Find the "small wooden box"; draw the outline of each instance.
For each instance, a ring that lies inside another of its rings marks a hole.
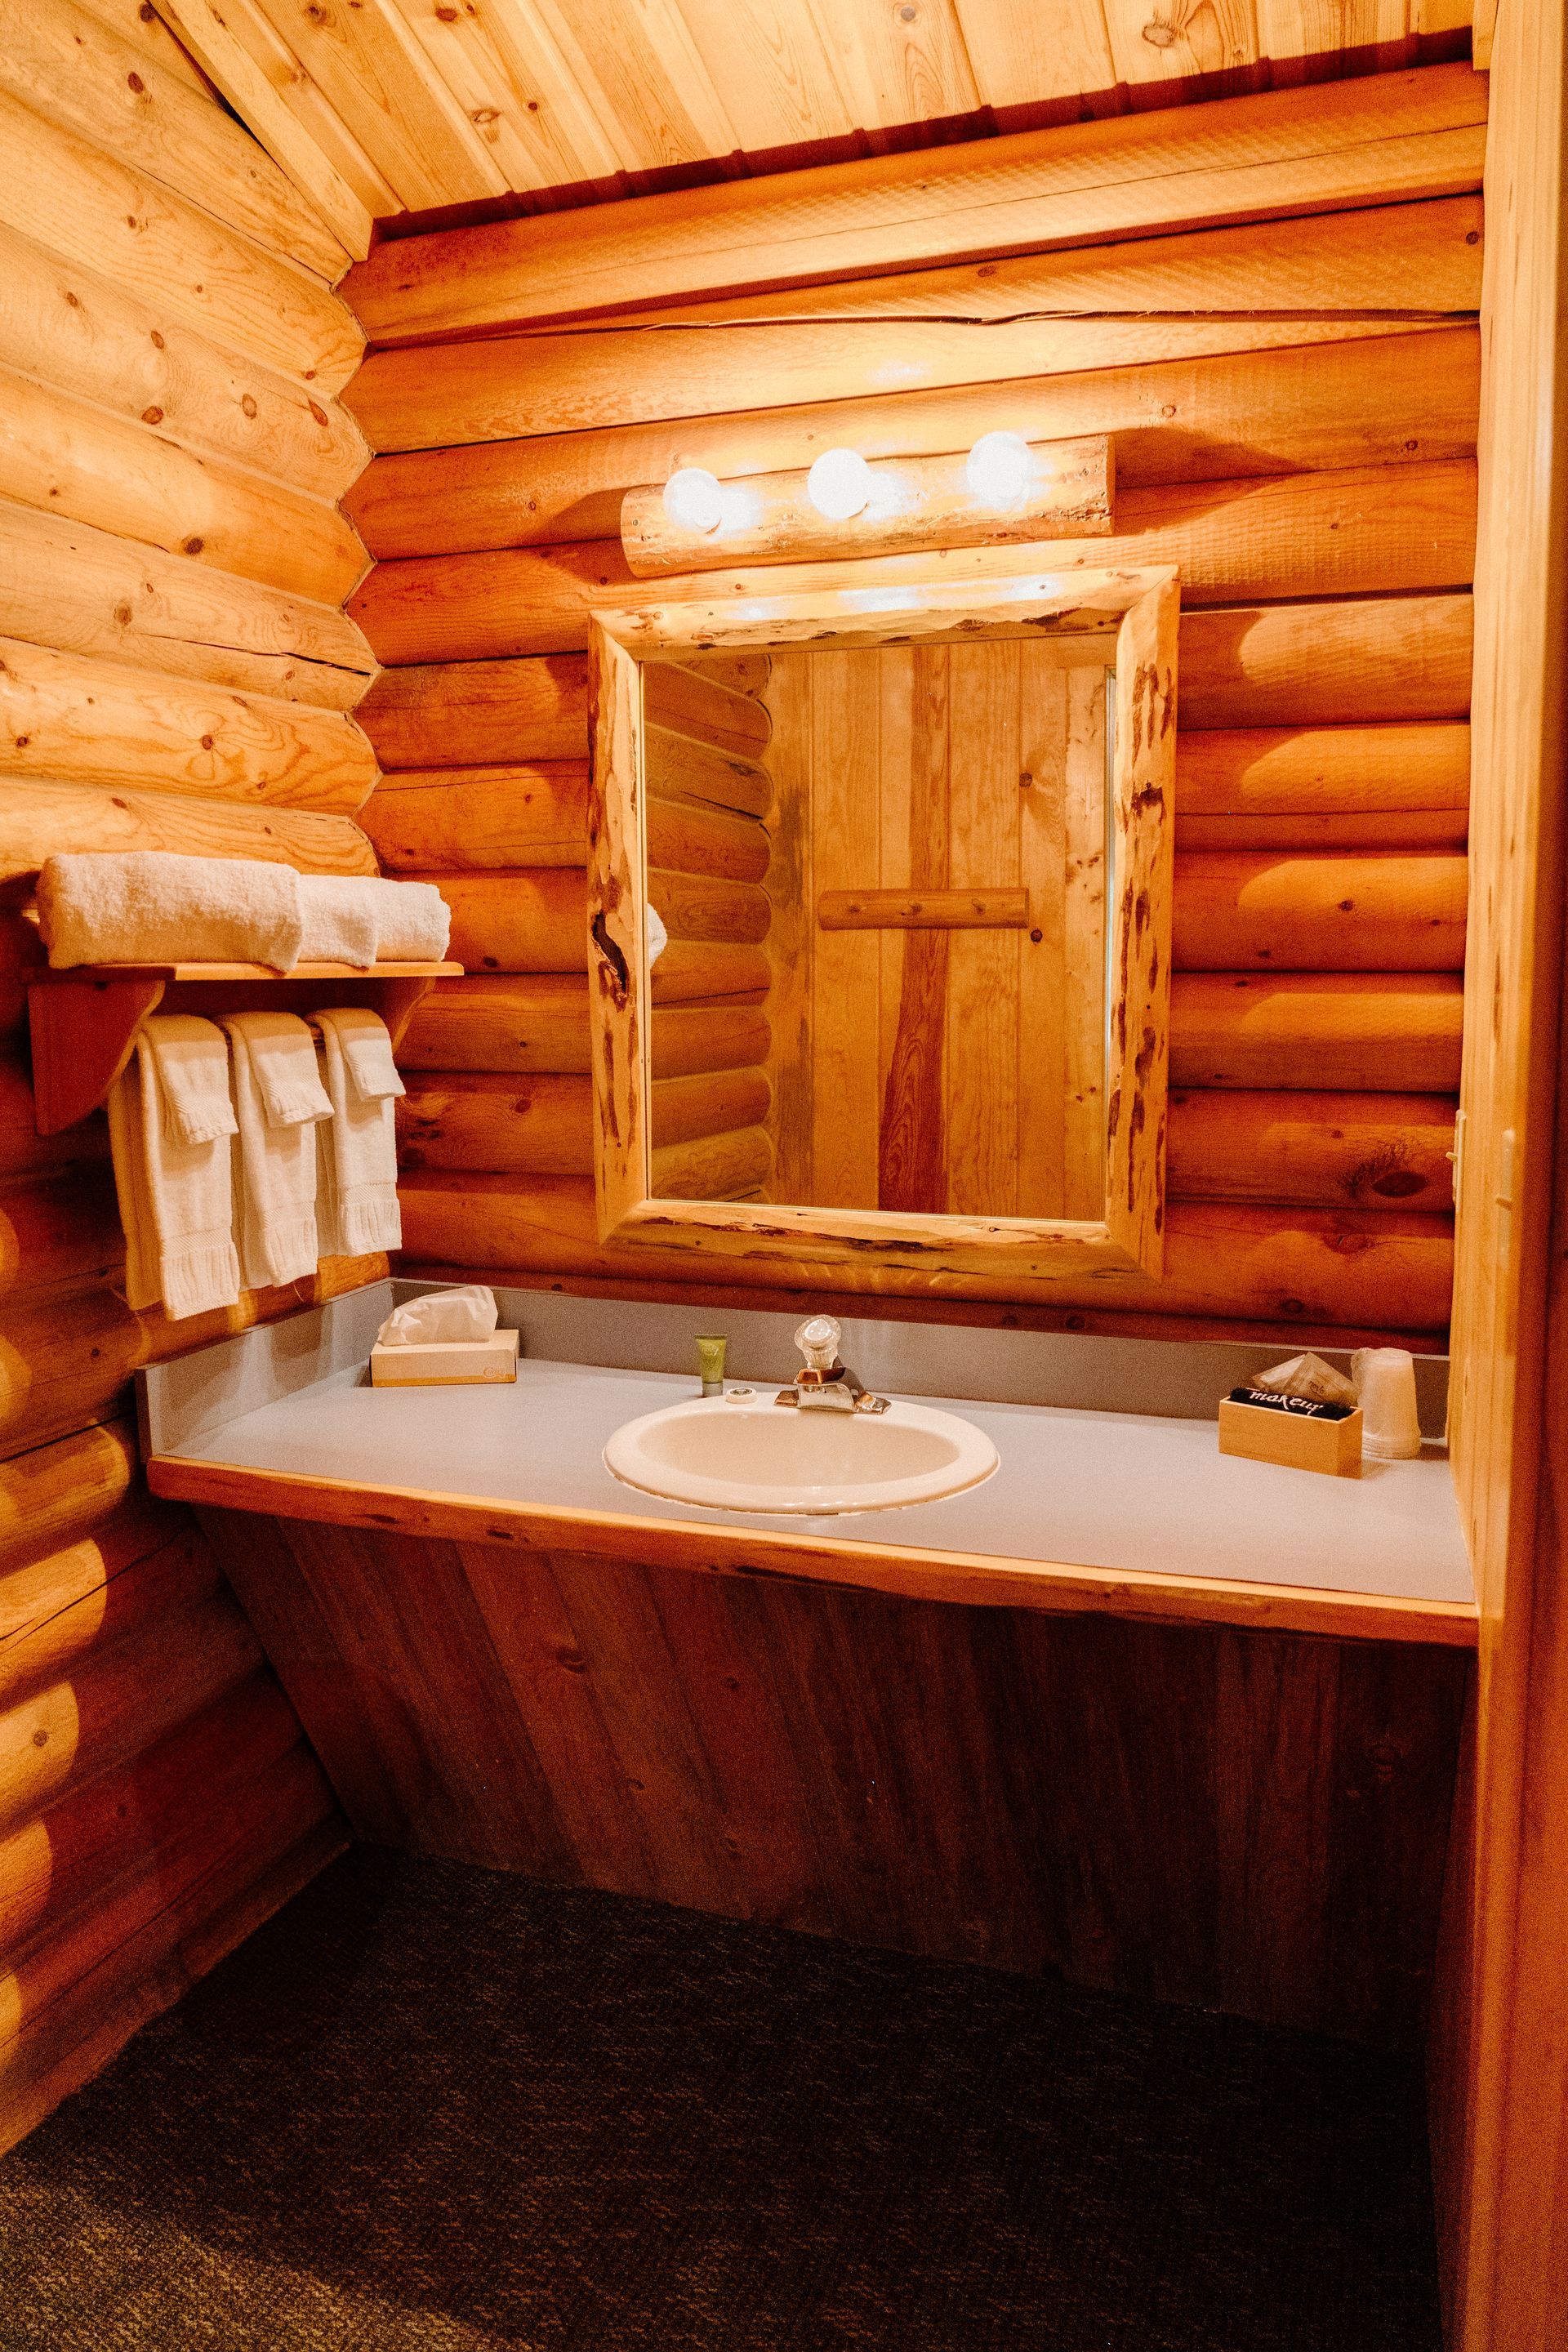
[[[1289,1400],[1284,1406],[1247,1402],[1233,1395],[1221,1402],[1218,1412],[1218,1444],[1222,1454],[1341,1476],[1359,1476],[1362,1463],[1363,1415],[1359,1407],[1336,1414],[1331,1408],[1289,1410]]]
[[[496,1384],[516,1381],[520,1335],[516,1329],[499,1329],[483,1339],[445,1342],[426,1342],[406,1346],[374,1346],[369,1360],[373,1386]]]

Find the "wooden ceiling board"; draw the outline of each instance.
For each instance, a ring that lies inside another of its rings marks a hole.
[[[529,118],[529,126],[518,125],[520,135],[537,136],[568,158],[568,167],[555,185],[613,181],[620,168],[618,152],[597,90],[584,87],[537,0],[432,0],[435,6],[459,5],[466,38],[492,49],[505,68],[512,107]]]
[[[143,54],[184,80],[189,88],[211,94],[211,80],[161,16],[143,0],[81,0],[92,16],[142,49]]]
[[[374,219],[397,207],[397,200],[250,0],[168,0],[166,23],[193,55],[202,56],[205,76],[265,149],[316,206],[353,257],[362,259],[369,250]]]
[[[432,74],[442,82],[458,104],[510,193],[569,184],[601,174],[610,168],[603,160],[590,164],[562,133],[555,107],[545,108],[526,58],[511,42],[496,12],[471,0],[395,0],[395,5]],[[553,46],[539,40],[537,51]]]
[[[507,193],[507,182],[486,143],[430,65],[391,0],[260,0],[264,14],[394,190],[403,209],[427,209]]]
[[[1130,89],[1193,78],[1237,77],[1237,87],[1247,87],[1249,69],[1258,68],[1260,53],[1255,0],[1102,0],[1116,76]]]
[[[353,252],[363,251],[365,221],[500,199],[605,197],[668,175],[739,177],[918,139],[984,136],[1079,110],[1087,118],[1336,76],[1344,57],[1387,67],[1449,55],[1481,0],[91,0],[96,13],[117,22],[141,8],[167,21],[195,61]]]
[[[815,12],[797,0],[679,0],[681,14],[697,46],[726,95],[727,109],[743,151],[754,154],[847,137],[858,126]]]
[[[856,128],[871,129],[922,121],[935,122],[974,112],[982,103],[952,0],[804,0],[826,45]]]
[[[1262,51],[1272,66],[1337,52],[1376,51],[1390,66],[1404,61],[1400,52],[1408,48],[1413,27],[1411,0],[1256,0]]]
[[[955,0],[958,19],[982,101],[998,110],[1054,104],[1077,97],[1098,94],[1110,111],[1120,110],[1119,101],[1110,97],[1118,82],[1101,0],[1061,0],[1049,12],[1034,0]]]
[[[604,0],[532,0],[534,14],[550,32],[574,80],[589,99],[592,111],[610,139],[618,169],[634,173],[654,172],[733,153],[741,143],[710,76],[674,0],[617,0],[607,9]]]

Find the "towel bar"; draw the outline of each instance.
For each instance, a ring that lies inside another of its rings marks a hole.
[[[328,1003],[365,1005],[384,1019],[395,1050],[418,1003],[437,979],[463,975],[460,963],[384,962],[367,970],[340,964],[303,963],[283,975],[266,966],[241,964],[101,965],[36,970],[26,974],[37,1129],[41,1135],[54,1134],[85,1118],[100,1106],[130,1059],[140,1026],[174,989],[169,1008],[211,1016],[262,1007],[304,1013]]]

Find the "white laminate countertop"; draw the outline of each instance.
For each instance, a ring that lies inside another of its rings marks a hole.
[[[515,1386],[374,1390],[357,1366],[160,1448],[168,1457],[377,1488],[681,1523],[827,1535],[864,1543],[1126,1571],[1235,1580],[1413,1601],[1473,1603],[1473,1586],[1447,1459],[1435,1445],[1416,1463],[1366,1465],[1361,1479],[1342,1479],[1220,1455],[1215,1423],[1039,1405],[931,1399],[975,1422],[995,1443],[1001,1465],[989,1482],[957,1496],[900,1509],[809,1520],[707,1511],[626,1488],[603,1466],[602,1447],[622,1423],[698,1392],[689,1376],[525,1359]]]

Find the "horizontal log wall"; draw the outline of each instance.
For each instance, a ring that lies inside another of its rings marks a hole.
[[[359,710],[386,774],[364,818],[389,867],[447,877],[472,975],[426,1003],[407,1041],[420,1079],[405,1109],[405,1239],[415,1263],[584,1281],[822,1290],[812,1269],[599,1248],[593,1222],[578,816],[590,730],[584,652],[593,602],[662,604],[679,583],[634,581],[615,536],[625,489],[694,462],[731,477],[798,467],[837,440],[887,458],[961,448],[994,425],[1041,438],[1111,432],[1120,487],[1112,537],[1052,544],[1051,566],[1173,560],[1183,573],[1169,1221],[1165,1280],[1038,1286],[1009,1307],[1084,1328],[1380,1330],[1441,1344],[1451,1275],[1451,1122],[1460,1047],[1481,236],[1478,163],[1449,111],[1475,86],[1424,74],[1362,85],[1351,111],[1379,108],[1388,178],[1309,201],[1279,182],[1269,213],[1202,229],[1122,189],[1142,233],[963,260],[941,252],[942,188],[892,191],[881,275],[792,284],[761,247],[725,250],[726,287],[703,281],[701,198],[681,202],[681,247],[626,267],[647,307],[605,309],[588,330],[540,310],[551,238],[613,255],[616,215],[416,240],[356,271],[346,290],[385,340],[345,394],[378,452],[347,501],[377,562],[350,605],[384,667]],[[655,1071],[691,1051],[704,1077],[747,1069],[763,980],[739,892],[685,956],[710,1003],[677,1045],[668,966],[653,992]],[[743,738],[698,755],[675,735],[685,805],[740,827],[767,811],[767,776]],[[749,600],[817,580],[868,585],[911,576],[927,558],[705,572],[692,592]],[[1406,137],[1446,140],[1444,184],[1395,184]],[[848,186],[824,181],[816,220],[849,235]],[[1214,109],[1161,120],[1167,163]],[[982,548],[943,556],[954,580],[984,573]],[[1316,98],[1303,100],[1302,140],[1327,137]],[[864,1286],[921,1297],[917,1276]]]
[[[356,325],[331,289],[349,256],[284,173],[188,69],[171,37],[155,54],[72,0],[0,0],[0,1947],[8,1980],[0,2032],[0,2147],[10,2143],[338,1851],[345,1834],[331,1790],[192,1517],[146,1496],[127,1412],[134,1370],[300,1304],[313,1286],[247,1296],[237,1308],[178,1323],[124,1307],[123,1253],[101,1116],[45,1141],[36,1135],[21,972],[40,952],[22,909],[50,851],[116,848],[263,858],[317,872],[376,871],[375,850],[352,817],[374,782],[375,760],[352,713],[375,663],[342,606],[367,559],[335,503],[364,458],[358,430],[334,397],[360,348]],[[328,1262],[313,1288],[328,1296],[384,1270],[371,1260]]]

